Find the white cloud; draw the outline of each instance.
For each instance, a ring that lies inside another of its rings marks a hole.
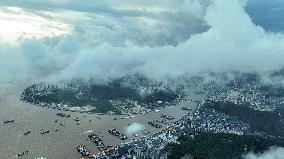
[[[143,125],[139,123],[133,123],[129,125],[126,129],[126,133],[127,135],[131,135],[140,134],[143,130],[144,132],[145,128],[144,125]]]
[[[90,77],[104,75],[112,75],[133,71],[143,72],[150,76],[159,78],[162,77],[174,77],[186,74],[193,74],[211,71],[215,72],[236,71],[257,71],[262,72],[271,71],[283,67],[282,61],[284,48],[284,35],[267,33],[262,28],[255,25],[251,20],[244,10],[243,4],[236,0],[229,1],[215,0],[207,9],[204,19],[206,23],[210,26],[209,30],[199,34],[193,35],[192,37],[176,46],[148,47],[143,47],[131,44],[124,47],[114,47],[110,45],[104,45],[82,51],[71,65],[62,71],[62,76],[67,77],[81,77],[79,76]]]
[[[274,147],[269,150],[259,154],[252,153],[252,152],[247,154],[243,156],[243,159],[283,159],[284,153],[284,148],[276,147]]]
[[[84,40],[95,41],[95,43],[89,42],[96,45],[106,41],[114,45],[122,45],[128,39],[139,45],[148,45],[152,46],[163,45],[176,45],[180,42],[185,40],[192,35],[206,30],[207,28],[202,19],[204,12],[204,7],[196,0],[190,0],[164,1],[160,0],[154,1],[111,1],[113,0],[95,2],[91,1],[77,2],[79,1],[67,0],[57,2],[49,0],[50,1],[39,2],[35,0],[31,0],[23,2],[16,0],[0,2],[4,7],[0,8],[0,12],[4,13],[7,8],[21,8],[19,16],[24,16],[29,18],[38,19],[32,21],[35,25],[31,26],[31,21],[24,20],[23,27],[16,27],[22,31],[23,30],[34,36],[37,34],[50,35],[51,32],[57,35],[60,33],[66,33],[70,31],[70,27],[75,28],[75,31],[71,33],[83,36]],[[42,23],[47,20],[51,21],[49,25]],[[14,19],[13,23],[19,23],[20,19]],[[10,13],[9,16],[17,16],[14,14]],[[96,40],[91,40],[95,37]],[[61,27],[58,22],[62,24]]]
[[[18,40],[16,39],[23,38],[30,38],[35,36],[37,37],[41,37],[55,35],[65,34],[69,32],[70,28],[68,28],[68,25],[59,23],[60,22],[50,20],[37,15],[26,11],[20,8],[14,7],[3,7],[1,8],[0,9],[0,33],[1,41],[12,42],[10,41],[14,42]]]
[[[115,6],[119,2],[110,0],[103,3],[97,4],[86,1],[90,6],[83,4],[76,6],[78,2],[63,1],[58,3],[49,0],[40,12],[36,4],[32,6],[14,1],[10,1],[10,5],[22,6],[26,12],[31,11],[35,14],[42,13],[49,14],[45,18],[63,22],[75,28],[66,35],[19,40],[19,44],[7,46],[2,44],[1,56],[12,56],[7,54],[12,49],[17,60],[4,61],[5,57],[0,60],[3,66],[2,71],[14,68],[22,63],[16,61],[25,61],[25,69],[20,69],[24,74],[45,77],[49,75],[49,79],[94,78],[105,78],[119,76],[131,72],[139,72],[155,78],[176,77],[186,74],[193,75],[203,72],[212,71],[216,72],[237,71],[251,71],[266,72],[275,70],[283,67],[284,38],[282,34],[267,33],[264,29],[254,24],[244,9],[245,5],[244,1],[234,0],[208,0],[200,1],[196,0],[176,1],[156,1],[152,3],[144,3],[140,1],[122,2]],[[36,2],[30,0],[31,5]]]

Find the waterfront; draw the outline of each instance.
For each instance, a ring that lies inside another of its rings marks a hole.
[[[32,105],[20,101],[20,96],[21,92],[27,84],[19,86],[12,83],[11,86],[4,91],[1,91],[0,119],[1,123],[0,128],[0,133],[3,134],[0,138],[0,146],[4,148],[0,149],[0,153],[4,159],[12,158],[14,156],[24,151],[28,151],[29,152],[20,158],[34,158],[38,156],[43,156],[47,158],[64,158],[75,159],[80,158],[80,154],[77,152],[76,147],[81,144],[86,145],[87,149],[92,153],[98,153],[98,151],[95,144],[88,140],[88,133],[82,134],[84,132],[92,130],[101,137],[106,145],[117,145],[124,141],[109,134],[107,130],[114,127],[118,130],[124,133],[128,125],[134,122],[137,122],[143,124],[147,130],[153,133],[160,130],[147,124],[148,121],[153,120],[160,119],[161,114],[166,114],[177,118],[189,112],[181,109],[183,106],[190,107],[194,110],[196,103],[191,101],[193,101],[201,99],[202,95],[194,93],[195,89],[189,92],[190,99],[173,107],[163,109],[159,112],[155,112],[153,111],[145,115],[139,114],[135,114],[135,118],[116,120],[113,119],[119,116],[111,115],[107,115],[87,114],[75,112],[70,112],[60,111]],[[56,115],[59,111],[71,115],[71,118],[63,118]],[[3,121],[13,119],[15,123],[4,124]],[[79,125],[73,120],[76,116],[80,121]],[[40,133],[44,131],[51,131],[45,135]],[[136,137],[129,136],[129,139],[124,142],[129,141]],[[28,135],[24,135],[26,131],[31,131]],[[59,124],[65,124],[63,126]]]

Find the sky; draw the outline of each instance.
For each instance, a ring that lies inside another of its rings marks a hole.
[[[266,31],[283,33],[284,31],[284,21],[282,17],[284,16],[284,1],[282,0],[250,0],[247,5],[246,10],[251,17],[253,22],[258,25],[262,26]]]
[[[82,3],[74,0],[48,0],[44,1],[36,0],[1,0],[0,5],[0,81],[11,81],[32,78],[43,80],[67,80],[79,78],[86,79],[105,79],[117,77],[130,73],[141,73],[149,77],[159,79],[175,78],[185,75],[191,76],[203,73],[212,72],[250,71],[266,73],[283,68],[284,46],[283,26],[282,7],[284,3],[280,0],[137,0],[106,0],[102,1],[86,0]]]

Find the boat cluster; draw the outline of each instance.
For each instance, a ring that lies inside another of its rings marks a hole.
[[[156,121],[154,120],[151,121],[149,121],[148,124],[156,128],[161,128],[163,126]]]
[[[83,156],[90,156],[90,152],[85,148],[85,145],[80,145],[76,147],[78,148],[77,149],[79,153]]]
[[[114,128],[111,129],[107,131],[114,136],[116,136],[120,138],[122,140],[126,140],[127,138],[125,134],[121,133],[117,130]]]
[[[161,118],[164,118],[168,120],[172,120],[176,118],[173,117],[165,114],[163,114],[162,113]]]
[[[63,113],[58,113],[55,115],[62,117],[70,117],[71,115]]]
[[[99,149],[97,150],[103,151],[107,149],[107,145],[106,147],[104,143],[103,143],[101,138],[95,134],[92,134],[88,135],[89,139],[94,142],[97,146],[95,146]]]

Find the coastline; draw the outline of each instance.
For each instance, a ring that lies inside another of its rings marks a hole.
[[[109,134],[107,130],[114,127],[118,130],[124,133],[128,125],[134,122],[142,123],[151,134],[160,130],[147,124],[148,121],[159,119],[162,113],[178,118],[189,111],[181,110],[182,106],[191,107],[194,112],[197,103],[187,100],[170,108],[165,108],[158,112],[153,111],[144,115],[136,113],[135,118],[119,120],[115,120],[113,119],[119,115],[102,115],[60,111],[37,106],[22,102],[20,99],[21,92],[28,83],[21,86],[13,85],[13,87],[7,88],[7,91],[1,92],[0,111],[0,133],[3,134],[0,138],[0,146],[3,147],[0,151],[1,156],[5,159],[9,159],[22,152],[27,150],[29,152],[20,158],[34,158],[39,156],[43,156],[47,158],[60,158],[77,159],[81,157],[79,153],[77,152],[76,147],[81,144],[86,145],[87,149],[92,153],[96,153],[100,152],[96,148],[95,144],[88,140],[87,134],[81,134],[84,132],[92,130],[102,138],[103,142],[107,145],[111,145],[115,146],[123,142],[128,142],[136,137],[128,136],[129,140],[123,141]],[[195,100],[201,99],[203,95],[195,94],[195,90],[191,90],[189,96],[190,99]],[[61,118],[55,114],[59,112],[67,113],[72,116],[69,118]],[[3,121],[12,119],[16,121],[13,123],[3,124]],[[80,118],[80,125],[77,125],[73,119],[76,117]],[[47,134],[41,134],[42,131],[51,131]],[[32,132],[27,135],[23,134],[28,131]],[[60,129],[59,131],[55,132],[56,129]],[[65,124],[65,126],[61,126],[60,124]],[[53,121],[58,120],[58,122]]]

